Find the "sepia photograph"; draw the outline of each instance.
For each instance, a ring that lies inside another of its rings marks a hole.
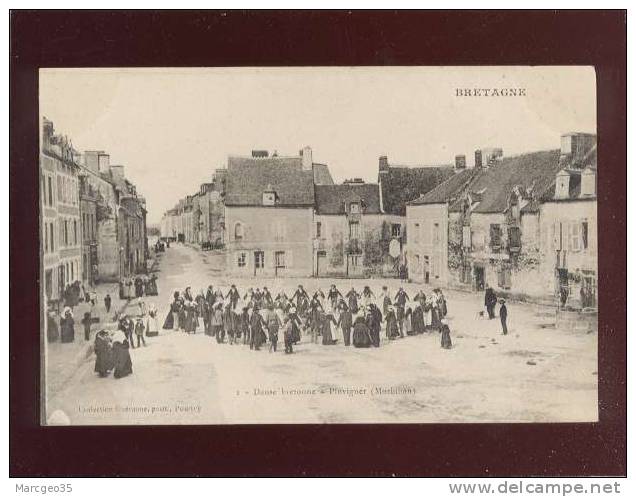
[[[196,68],[44,68],[39,71],[40,178],[41,424],[46,425],[182,425],[348,423],[517,423],[598,421],[597,169],[596,76],[593,66],[540,66],[410,67]]]

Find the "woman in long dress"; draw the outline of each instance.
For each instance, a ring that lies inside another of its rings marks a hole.
[[[61,341],[63,343],[69,343],[74,341],[74,323],[73,314],[69,306],[64,309],[64,316],[60,319]]]
[[[327,312],[322,318],[321,326],[322,336],[322,345],[333,345],[337,343],[337,340],[334,339],[332,333],[331,328],[332,324],[337,326],[337,323],[334,318],[331,312]]]
[[[158,335],[159,331],[157,319],[157,311],[154,305],[150,304],[146,317],[145,321],[146,335],[149,337],[153,337]]]
[[[106,377],[113,368],[114,367],[112,345],[109,333],[105,330],[99,330],[96,335],[94,345],[94,349],[96,357],[94,371],[99,374],[100,377]]]
[[[413,310],[411,316],[412,334],[420,334],[425,331],[424,310],[425,302],[419,301]]]
[[[122,330],[117,330],[113,335],[112,341],[114,368],[114,377],[118,379],[126,376],[132,374],[132,363],[129,351],[129,343],[127,337]]]
[[[389,340],[393,340],[400,336],[399,328],[396,315],[393,306],[389,306],[385,317],[386,325],[386,335]]]
[[[264,319],[255,307],[249,310],[250,316],[251,340],[250,345],[250,349],[256,350],[260,350],[260,348],[266,341],[266,336],[263,327],[265,323]]]
[[[364,315],[363,313],[358,313],[354,321],[353,326],[353,333],[352,342],[354,347],[359,348],[369,348],[372,342],[370,331]]]

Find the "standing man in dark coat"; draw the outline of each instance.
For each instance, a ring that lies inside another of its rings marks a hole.
[[[500,299],[499,303],[500,303],[499,315],[500,317],[502,328],[503,335],[507,335],[508,331],[507,326],[507,308],[505,304],[505,300],[504,299]]]
[[[497,303],[497,298],[496,294],[492,288],[488,285],[486,286],[484,304],[487,310],[489,319],[493,319],[495,317],[494,310]]]
[[[111,298],[109,294],[107,294],[104,299],[104,303],[106,310],[107,313],[110,313],[111,304],[112,302]]]
[[[344,301],[340,303],[340,314],[339,319],[337,325],[341,328],[343,335],[344,342],[345,346],[349,346],[351,341],[351,329],[353,325],[353,317],[352,313]]]
[[[369,311],[366,317],[366,322],[369,329],[371,340],[372,345],[376,348],[380,346],[380,333],[382,320],[382,316],[381,312],[377,306],[373,304],[369,304]]]
[[[238,291],[236,287],[236,285],[232,284],[230,289],[228,293],[225,298],[229,299],[232,311],[235,311],[237,306],[238,301],[240,300],[240,296]]]
[[[406,301],[410,300],[408,295],[401,286],[395,297],[394,301],[396,308],[396,316],[399,329],[399,333],[401,337],[404,337],[403,329],[405,316],[405,311]]]
[[[360,296],[353,287],[352,287],[350,291],[346,294],[346,298],[348,299],[348,306],[352,314],[353,313],[357,313],[358,311],[358,299]]]

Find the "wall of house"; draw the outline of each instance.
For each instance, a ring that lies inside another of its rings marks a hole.
[[[244,276],[263,276],[274,277],[297,276],[311,276],[313,272],[313,257],[312,242],[314,225],[313,220],[313,207],[294,208],[254,206],[256,207],[225,207],[225,219],[227,234],[227,269],[229,274]],[[264,267],[256,268],[254,251],[262,251],[264,256]],[[275,252],[284,252],[285,267],[275,267]],[[235,238],[238,223],[242,228],[242,239]],[[243,259],[239,265],[239,257]]]
[[[331,215],[314,215],[314,227],[313,232],[315,257],[314,262],[314,273],[318,276],[393,276],[395,260],[388,255],[388,245],[392,238],[391,229],[391,224],[398,224],[402,232],[405,222],[404,217],[380,214],[364,214],[359,217],[359,235],[357,242],[352,240],[350,236],[350,220],[345,214]],[[320,222],[320,237],[318,237],[317,226]]]
[[[554,296],[558,297],[559,287],[556,271],[557,267],[567,270],[568,278],[569,296],[567,304],[576,307],[581,306],[580,293],[584,278],[592,278],[597,287],[598,269],[597,214],[597,199],[557,202],[547,202],[542,204],[540,212],[540,228],[545,241],[539,268],[542,280]],[[583,242],[582,224],[587,222],[587,244]]]
[[[416,282],[423,283],[427,282],[433,285],[447,285],[449,280],[448,255],[448,209],[446,204],[430,204],[426,205],[406,206],[407,245],[406,250],[410,279]]]

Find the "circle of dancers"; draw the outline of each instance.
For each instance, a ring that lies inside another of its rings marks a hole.
[[[203,333],[221,343],[249,345],[250,350],[258,350],[267,345],[270,352],[277,352],[279,339],[283,339],[284,353],[291,354],[303,335],[308,336],[312,344],[333,345],[341,343],[358,348],[380,347],[382,332],[389,341],[434,331],[440,332],[442,348],[448,349],[452,347],[449,327],[444,321],[448,311],[446,299],[441,289],[437,288],[427,295],[421,290],[411,298],[402,287],[393,295],[385,285],[378,296],[366,285],[360,293],[353,287],[344,294],[332,283],[326,295],[320,288],[311,295],[300,284],[290,297],[282,290],[273,295],[268,288],[250,288],[242,295],[233,283],[227,293],[211,286],[195,295],[189,286],[182,292],[174,290],[173,299],[163,325],[163,329],[195,334],[202,328]]]

